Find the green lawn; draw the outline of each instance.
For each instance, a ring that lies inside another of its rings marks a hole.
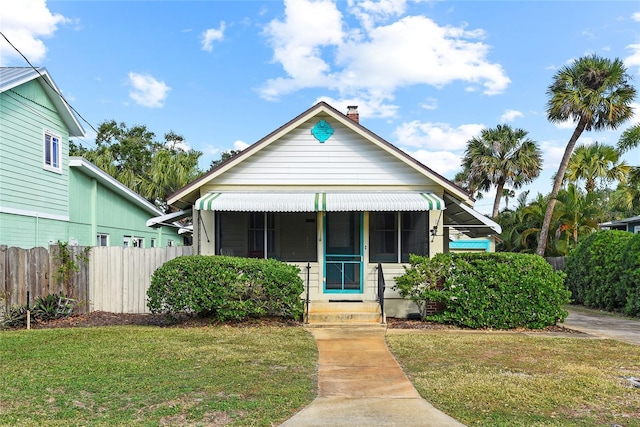
[[[444,412],[471,426],[609,426],[617,424],[627,427],[640,426],[640,389],[634,388],[624,377],[640,377],[640,349],[636,346],[610,340],[596,340],[577,338],[564,338],[493,332],[440,331],[436,332],[390,332],[387,338],[390,347],[422,396]]]
[[[312,336],[299,327],[231,327],[219,326],[184,328],[127,327],[115,327],[0,331],[0,425],[22,426],[41,425],[55,426],[136,425],[206,425],[271,426],[283,421],[308,404],[315,397],[317,350]]]

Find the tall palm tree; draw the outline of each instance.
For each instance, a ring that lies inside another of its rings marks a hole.
[[[483,177],[497,189],[493,207],[492,217],[497,217],[500,203],[506,184],[515,190],[523,185],[530,182],[538,176],[541,170],[542,158],[541,152],[535,141],[527,138],[528,133],[521,129],[514,129],[507,125],[499,125],[493,129],[483,129],[479,137],[475,137],[468,141],[466,150],[462,162],[462,167],[469,172],[471,177]]]
[[[544,255],[557,196],[562,184],[571,154],[578,139],[584,131],[611,129],[615,129],[633,116],[632,102],[636,94],[635,88],[629,83],[631,79],[621,59],[611,60],[594,55],[578,58],[569,66],[564,66],[555,74],[554,79],[547,91],[549,98],[547,105],[547,117],[550,122],[559,123],[571,120],[577,123],[567,145],[556,174],[538,241],[537,255]]]
[[[617,181],[624,183],[627,175],[631,168],[626,162],[620,160],[620,154],[614,147],[607,145],[596,143],[592,145],[582,145],[578,146],[570,157],[565,175],[566,179],[571,182],[575,182],[581,180],[585,180],[585,189],[587,193],[593,192],[596,188],[597,180],[601,180],[606,182]]]

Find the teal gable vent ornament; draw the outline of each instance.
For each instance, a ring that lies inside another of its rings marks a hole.
[[[321,143],[323,143],[327,140],[333,135],[334,131],[330,124],[324,120],[320,120],[312,129],[311,132],[316,139]]]

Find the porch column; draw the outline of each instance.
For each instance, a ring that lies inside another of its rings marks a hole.
[[[439,253],[443,253],[444,249],[443,230],[443,224],[444,220],[441,210],[432,210],[428,211],[429,227],[429,258],[433,257]],[[436,227],[436,233],[435,237],[431,235],[431,231]]]

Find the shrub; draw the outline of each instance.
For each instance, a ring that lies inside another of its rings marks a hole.
[[[67,298],[61,291],[60,294],[49,294],[45,296],[37,297],[30,309],[31,321],[35,323],[47,322],[52,320],[65,318],[71,315],[75,306],[75,300]],[[2,327],[25,327],[27,324],[27,304],[12,307],[2,321]]]
[[[626,299],[624,307],[624,313],[631,316],[640,317],[640,234],[634,234],[625,247],[623,252],[622,261],[623,271],[620,278],[620,283],[626,294]]]
[[[414,256],[410,259],[411,265],[404,274],[396,279],[397,288],[402,296],[410,298],[420,306],[430,300],[445,303],[445,309],[440,313],[425,317],[430,320],[474,328],[491,328],[508,329],[520,327],[542,328],[564,320],[568,313],[562,308],[569,300],[570,294],[563,284],[564,273],[557,272],[542,258],[536,255],[508,253],[496,253],[486,254],[463,253],[459,254],[439,254],[431,259]],[[439,282],[443,289],[437,289]]]
[[[152,313],[166,313],[170,315],[185,312],[206,316],[211,316],[221,321],[232,320],[240,320],[251,317],[272,316],[279,316],[297,319],[301,317],[303,310],[303,304],[300,296],[303,291],[303,283],[299,275],[299,268],[276,260],[255,259],[221,256],[207,256],[198,255],[179,257],[169,261],[154,272],[148,294],[148,306]]]
[[[573,301],[586,306],[603,309],[611,311],[622,310],[627,302],[627,291],[621,280],[626,268],[623,259],[626,247],[633,235],[625,231],[613,230],[604,230],[592,234],[579,243],[568,259],[565,271],[567,275],[566,280],[567,285],[572,294]]]

